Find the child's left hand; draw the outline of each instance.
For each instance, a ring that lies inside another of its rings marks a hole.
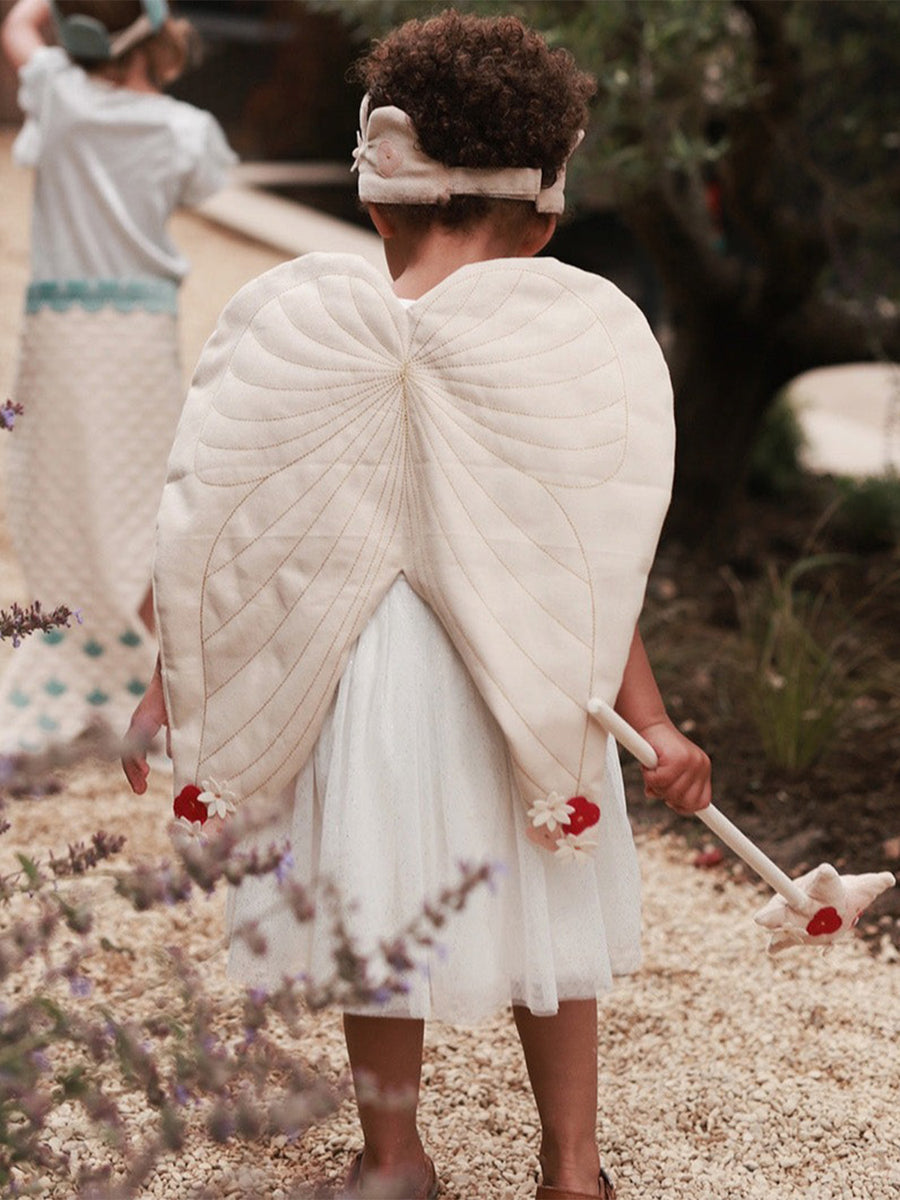
[[[169,728],[159,662],[156,668],[147,689],[133,714],[125,739],[126,749],[122,756],[123,770],[134,793],[142,794],[146,791],[149,768],[146,755],[147,748],[162,727]],[[168,731],[167,733],[167,751],[169,750]]]
[[[664,719],[638,730],[658,755],[658,766],[653,769],[643,768],[645,792],[648,798],[659,798],[675,811],[686,816],[708,806],[712,798],[710,760],[703,750],[680,732],[670,720]]]

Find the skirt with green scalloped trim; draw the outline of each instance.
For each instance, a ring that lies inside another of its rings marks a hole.
[[[72,307],[60,312],[47,305],[25,315],[13,400],[24,407],[12,431],[5,435],[8,523],[22,577],[3,597],[27,605],[38,599],[46,611],[64,604],[79,614],[70,626],[28,636],[14,649],[8,640],[2,646],[4,671],[0,681],[0,753],[43,750],[49,743],[68,742],[96,723],[120,736],[152,672],[157,646],[138,615],[150,583],[156,514],[168,455],[183,400],[175,318],[169,312]]]

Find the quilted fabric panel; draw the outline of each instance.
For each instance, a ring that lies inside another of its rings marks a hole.
[[[596,792],[604,773],[605,736],[584,711],[589,695],[615,700],[670,491],[674,443],[670,381],[659,349],[638,309],[607,281],[551,260],[497,260],[465,267],[408,307],[373,268],[351,256],[310,255],[263,275],[233,299],[201,358],[173,452],[159,520],[156,587],[177,785],[212,775],[242,795],[278,789],[299,769],[313,747],[351,645],[400,571],[441,619],[509,742],[523,797]]]

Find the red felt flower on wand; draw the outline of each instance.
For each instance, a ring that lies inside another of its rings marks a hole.
[[[175,798],[173,808],[175,817],[183,819],[191,825],[204,824],[208,818],[207,806],[199,798],[202,790],[192,783],[184,786],[179,794]]]
[[[841,927],[843,923],[840,915],[833,906],[826,906],[819,909],[808,923],[805,931],[812,937],[836,933]]]

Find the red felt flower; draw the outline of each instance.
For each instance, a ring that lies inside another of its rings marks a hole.
[[[814,937],[837,932],[842,927],[842,920],[836,909],[830,905],[820,909],[815,913],[806,926],[806,930],[809,935]]]
[[[561,826],[562,834],[569,834],[578,835],[586,829],[598,823],[600,819],[600,807],[583,796],[569,797],[567,802],[573,809],[567,823]]]
[[[190,784],[184,786],[174,801],[173,807],[176,818],[181,817],[192,823],[205,823],[208,817],[207,806],[199,800],[201,789],[194,785]]]
[[[703,869],[710,869],[722,863],[724,858],[723,852],[718,847],[714,847],[707,850],[701,851],[696,854],[693,860],[693,866]]]

